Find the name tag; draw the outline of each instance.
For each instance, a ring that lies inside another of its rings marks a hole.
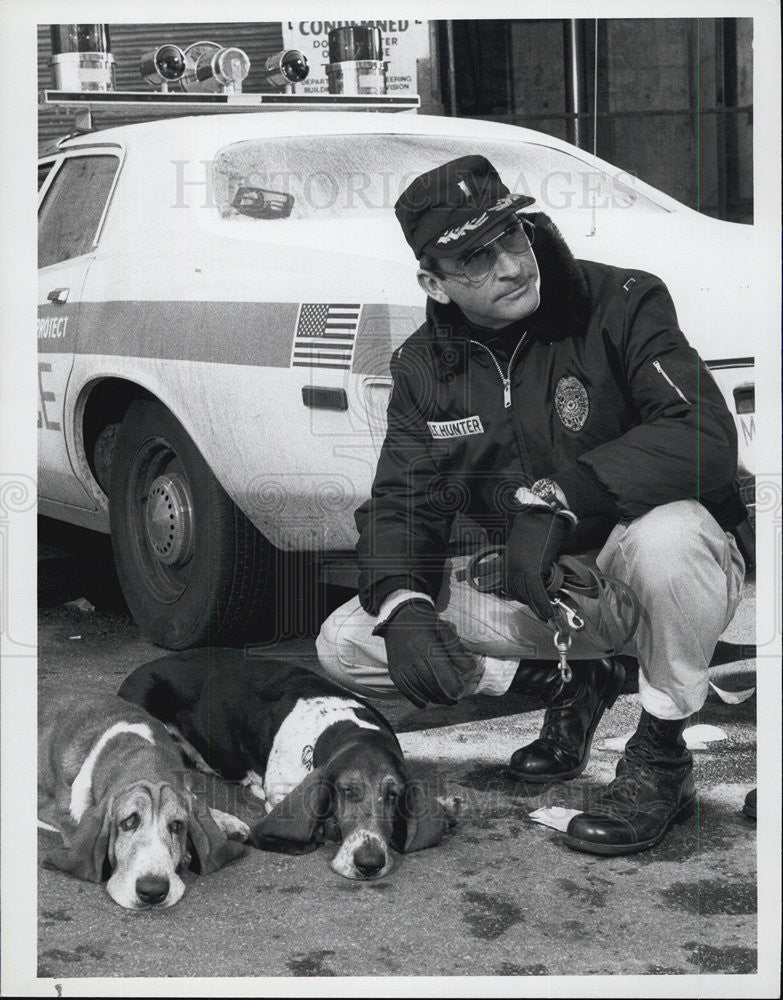
[[[441,439],[485,433],[479,416],[475,415],[458,420],[437,422],[428,421],[428,426],[433,437]]]

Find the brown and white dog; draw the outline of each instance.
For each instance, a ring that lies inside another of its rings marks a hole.
[[[251,841],[261,849],[293,854],[310,852],[327,839],[342,844],[331,864],[334,872],[351,879],[370,879],[385,875],[393,865],[392,847],[401,852],[416,851],[439,843],[454,820],[454,805],[426,793],[419,784],[411,780],[398,742],[387,721],[367,703],[354,697],[330,681],[282,660],[249,660],[240,649],[214,648],[169,655],[136,669],[122,684],[118,694],[143,706],[164,723],[196,767],[212,769],[225,779],[244,783],[261,802],[266,813],[251,829]]]
[[[66,696],[46,706],[39,721],[38,780],[39,818],[62,833],[65,845],[48,852],[43,863],[98,884],[107,879],[107,893],[121,906],[131,909],[173,906],[186,890],[179,872],[191,862],[201,874],[211,873],[245,852],[241,844],[229,839],[206,808],[199,808],[189,788],[189,774],[183,767],[179,750],[161,724],[141,708],[115,696]]]

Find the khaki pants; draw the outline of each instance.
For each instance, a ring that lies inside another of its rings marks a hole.
[[[708,692],[707,669],[719,637],[732,619],[741,597],[745,566],[732,535],[724,532],[705,508],[695,501],[685,500],[659,506],[630,523],[617,525],[595,559],[600,570],[632,587],[642,607],[640,622],[623,651],[638,658],[640,666],[639,684],[642,704],[653,716],[665,719],[684,718],[701,709]],[[502,694],[508,689],[520,659],[557,659],[552,634],[524,605],[479,592],[455,577],[467,558],[447,562],[443,587],[436,603],[440,616],[453,624],[466,649],[476,654],[486,671],[477,693]],[[357,596],[336,610],[322,625],[316,644],[322,668],[340,684],[366,697],[399,696],[388,673],[384,639],[371,634],[377,620],[363,611]],[[595,658],[596,652],[575,633],[570,658]]]

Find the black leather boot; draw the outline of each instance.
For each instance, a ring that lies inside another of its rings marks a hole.
[[[530,744],[516,751],[511,758],[509,769],[513,776],[530,783],[544,783],[569,780],[581,774],[588,762],[593,735],[605,710],[613,705],[624,685],[625,671],[621,663],[613,659],[572,661],[572,680],[563,686],[556,664],[548,664],[548,681],[544,678],[542,665],[535,670],[523,663],[513,684],[518,691],[528,678],[535,693],[542,694],[548,704],[540,736]]]
[[[618,763],[615,778],[600,794],[588,810],[573,817],[568,825],[565,841],[567,845],[578,850],[605,855],[617,855],[635,853],[649,848],[660,842],[672,825],[685,819],[694,811],[696,792],[693,777],[693,757],[687,749],[682,734],[689,720],[658,720],[642,709],[642,716],[636,731],[626,746],[624,755]]]

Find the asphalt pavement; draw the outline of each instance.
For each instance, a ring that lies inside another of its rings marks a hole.
[[[699,803],[696,817],[673,830],[657,848],[633,856],[605,858],[569,851],[558,832],[531,822],[530,813],[540,806],[579,806],[586,796],[611,778],[620,752],[601,748],[602,741],[634,730],[640,707],[632,675],[626,691],[601,722],[589,766],[581,777],[567,784],[528,787],[504,775],[512,751],[537,736],[544,709],[522,695],[471,698],[453,709],[414,710],[403,700],[379,704],[397,730],[413,775],[464,802],[456,831],[436,848],[399,858],[388,877],[364,884],[342,879],[328,867],[334,846],[297,858],[249,849],[243,858],[209,877],[188,876],[188,892],[175,908],[159,911],[123,911],[100,887],[45,868],[38,871],[38,974],[59,984],[71,977],[189,977],[494,976],[747,974],[757,971],[757,828],[740,811],[747,791],[756,784],[756,698],[726,705],[713,690],[696,721],[720,728],[726,737],[695,753]],[[62,691],[114,692],[129,671],[161,653],[144,639],[116,598],[101,546],[87,559],[66,540],[47,535],[39,551],[39,698],[55,700]],[[755,582],[751,577],[738,613],[719,645],[710,678],[722,689],[737,691],[755,686]],[[305,665],[316,666],[313,635],[302,635],[277,644],[274,651]],[[57,843],[57,835],[40,831],[39,852]],[[224,791],[236,804],[236,788]]]

